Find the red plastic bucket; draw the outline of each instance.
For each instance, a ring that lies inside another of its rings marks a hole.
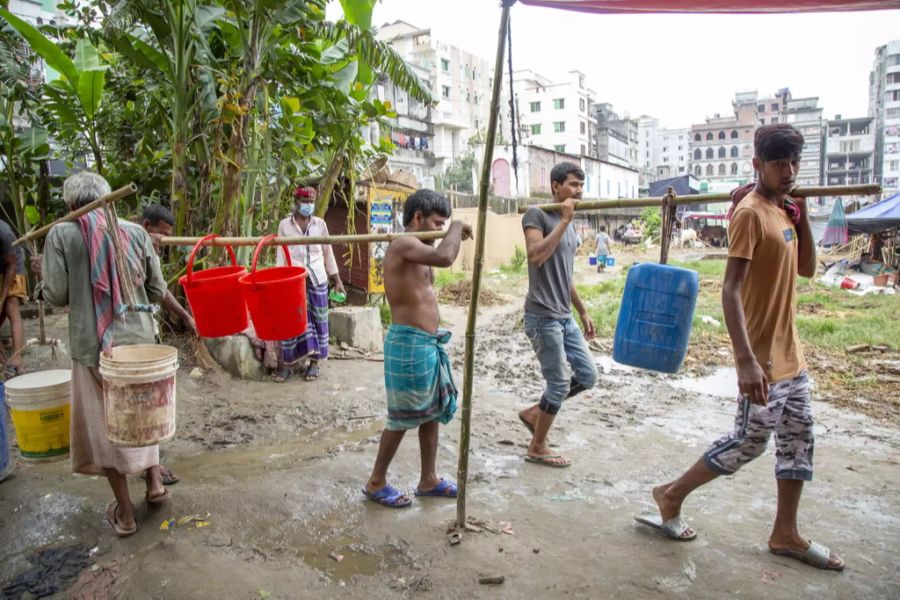
[[[306,286],[307,270],[303,267],[293,266],[287,246],[281,246],[285,255],[287,266],[256,270],[259,255],[266,243],[278,235],[272,234],[263,238],[255,250],[250,272],[240,278],[240,284],[258,339],[273,341],[294,338],[307,330],[307,309]]]
[[[187,274],[179,278],[179,283],[184,289],[195,320],[199,335],[205,337],[220,337],[237,334],[248,328],[247,308],[240,290],[239,278],[247,273],[247,268],[238,265],[234,251],[230,246],[226,246],[232,262],[231,266],[209,268],[195,273],[193,269],[194,257],[204,242],[219,237],[216,233],[203,237],[194,247],[187,262]]]

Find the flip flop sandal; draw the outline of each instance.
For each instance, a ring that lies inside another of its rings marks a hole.
[[[309,382],[318,379],[319,375],[319,369],[318,364],[314,366],[309,366],[306,370],[304,376],[304,380]]]
[[[132,529],[125,529],[118,524],[116,513],[117,513],[118,506],[117,501],[113,500],[106,508],[106,520],[113,529],[117,537],[122,538],[128,537],[136,533],[138,529],[136,522]]]
[[[415,490],[414,495],[420,497],[436,497],[457,498],[458,488],[456,483],[450,480],[441,477],[441,482],[429,490],[425,491]]]
[[[167,501],[171,498],[171,493],[167,488],[164,493],[155,496],[151,496],[148,489],[145,493],[145,499],[148,504],[161,504]]]
[[[289,379],[291,373],[289,369],[284,369],[282,370],[273,372],[271,376],[273,380],[277,383],[283,383]]]
[[[633,517],[637,522],[648,526],[660,531],[670,539],[676,541],[689,541],[694,540],[697,536],[696,529],[689,535],[685,535],[686,530],[693,529],[682,519],[680,515],[664,521],[658,513],[648,513]]]
[[[844,561],[837,556],[833,556],[828,548],[810,540],[809,545],[806,551],[802,551],[786,549],[770,549],[771,553],[777,555],[795,559],[820,569],[827,570],[842,571],[845,565]],[[832,557],[840,561],[839,566],[832,566],[829,561]]]
[[[390,485],[387,485],[375,492],[370,492],[364,487],[362,491],[366,498],[382,506],[390,508],[403,508],[412,505],[412,499],[404,492]],[[404,496],[408,496],[405,501],[401,500]]]
[[[536,456],[526,455],[524,461],[544,466],[555,468],[567,468],[571,466],[572,462],[560,455]],[[558,461],[560,459],[567,462],[553,462],[554,460]]]
[[[177,484],[181,478],[167,468],[161,468],[161,481],[164,486],[169,486]],[[147,476],[147,470],[141,473],[140,478],[146,482]]]

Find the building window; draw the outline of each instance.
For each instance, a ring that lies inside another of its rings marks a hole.
[[[720,163],[718,167],[718,176],[722,176],[726,175],[726,167],[724,163]]]
[[[564,109],[565,107],[565,99],[563,98],[553,99],[554,109],[559,110]]]
[[[706,135],[706,140],[709,141],[713,140],[714,138],[712,132],[708,132]]]
[[[725,158],[726,156],[726,151],[725,147],[720,147],[718,151],[718,158]]]
[[[561,133],[565,132],[565,124],[564,120],[559,122],[554,122],[554,132],[557,133]]]
[[[701,141],[701,135],[698,133],[697,132],[694,136],[694,141],[698,141],[697,142]]]
[[[683,149],[681,145],[679,145],[678,148],[679,152],[680,151]]]
[[[712,164],[708,164],[706,168],[706,175],[709,176],[713,176],[714,174],[714,168]]]
[[[580,98],[579,101],[579,108],[581,112],[584,112],[586,108],[585,101],[583,98]]]
[[[739,156],[739,151],[737,146],[732,146],[730,150],[730,155],[733,159],[734,158]]]
[[[771,111],[774,112],[778,112],[779,110],[779,105],[775,103],[771,104]]]
[[[586,155],[586,147],[583,143],[581,146],[581,155]]]
[[[738,139],[739,135],[737,131],[736,130],[732,130],[730,135],[731,139]]]
[[[706,159],[709,160],[714,158],[714,152],[712,148],[707,148],[706,153]]]
[[[581,134],[585,134],[586,132],[586,125],[584,121],[580,122],[580,132]]]
[[[723,140],[726,139],[726,135],[724,131],[720,131],[718,134],[718,138],[719,140]]]
[[[531,128],[531,134],[534,135],[540,135],[541,133],[541,124],[532,124],[530,130]]]
[[[563,144],[561,145],[555,145],[554,147],[555,151],[562,153],[566,152],[565,151],[565,145]]]
[[[450,64],[448,59],[441,58],[441,67],[442,71],[447,72],[449,72],[449,68]]]
[[[765,105],[763,104],[759,104],[758,107],[758,112],[765,112]]]
[[[759,125],[765,125],[765,119],[759,119]]]
[[[773,124],[777,124],[779,122],[779,118],[777,117],[772,117],[771,119],[771,123]]]
[[[667,147],[665,146],[663,146],[662,149],[663,152],[666,152],[667,151]]]
[[[442,86],[442,97],[446,99],[450,99],[450,87],[448,86]]]
[[[738,173],[738,167],[737,163],[732,163],[730,167],[730,174],[733,175],[737,175]]]
[[[702,176],[702,170],[701,166],[697,165],[695,168],[694,173],[695,171],[695,175],[699,177]]]
[[[530,112],[540,112],[540,108],[541,104],[539,100],[535,102],[530,102]]]
[[[607,195],[611,194],[610,193],[611,186],[611,182],[608,180],[605,182],[607,183],[606,190]]]

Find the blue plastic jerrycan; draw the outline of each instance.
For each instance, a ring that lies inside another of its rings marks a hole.
[[[622,364],[667,373],[674,373],[678,371],[686,354],[699,287],[699,280],[697,272],[678,267],[649,263],[633,266],[628,272],[614,338],[613,359]]]

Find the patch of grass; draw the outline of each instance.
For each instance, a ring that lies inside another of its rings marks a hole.
[[[515,253],[508,263],[504,264],[499,267],[500,272],[509,275],[515,275],[524,274],[526,271],[527,259],[527,255],[524,249],[521,246],[515,245]]]
[[[670,261],[671,265],[691,270],[697,271],[701,280],[709,278],[717,279],[721,282],[725,272],[726,260],[698,260],[696,261]]]
[[[434,284],[435,288],[439,290],[445,286],[465,280],[467,277],[466,273],[458,271],[453,271],[449,269],[440,269],[435,272],[435,282]]]
[[[615,329],[625,283],[625,277],[621,277],[590,285],[576,285],[576,289],[595,325],[598,337],[612,337]]]
[[[799,288],[797,325],[801,341],[805,344],[833,350],[842,350],[848,346],[864,344],[897,347],[900,339],[900,303],[895,296],[884,295],[860,297],[838,288],[825,288],[818,284],[808,284]]]

